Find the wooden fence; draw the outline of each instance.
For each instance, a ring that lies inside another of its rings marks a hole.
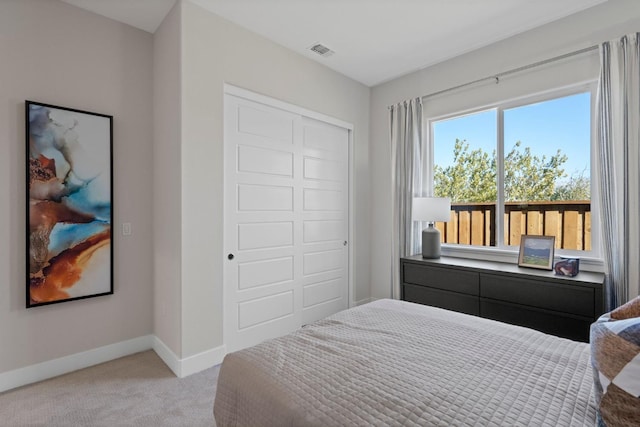
[[[520,245],[521,234],[555,236],[555,247],[558,249],[591,250],[591,208],[590,201],[562,201],[560,202],[530,202],[525,204],[516,202],[505,204],[504,221],[504,244],[509,245]],[[443,243],[454,243],[471,245],[490,246],[496,246],[495,225],[496,203],[453,203],[451,210],[451,219],[448,223],[440,222],[436,223],[436,227],[440,230]]]

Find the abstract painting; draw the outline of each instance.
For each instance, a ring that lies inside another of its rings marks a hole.
[[[34,102],[26,101],[26,176],[27,182],[26,231],[27,265],[26,306],[31,307],[110,294],[113,290],[112,201],[113,197],[112,156],[112,116]]]

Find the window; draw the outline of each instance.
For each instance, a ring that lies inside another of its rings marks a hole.
[[[576,254],[591,253],[594,242],[591,227],[592,188],[591,183],[591,145],[593,85],[583,86],[577,89],[501,103],[482,109],[435,119],[429,121],[433,151],[433,188],[435,196],[452,198],[452,213],[450,222],[438,224],[444,242],[454,248],[463,245],[512,249],[520,244],[521,234],[554,236],[557,253]]]

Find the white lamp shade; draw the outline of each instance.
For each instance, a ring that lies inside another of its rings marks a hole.
[[[414,221],[427,221],[432,222],[443,221],[445,222],[450,220],[451,203],[450,198],[429,197],[413,198],[412,217]]]

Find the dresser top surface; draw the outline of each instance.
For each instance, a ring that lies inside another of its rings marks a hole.
[[[404,260],[421,264],[445,267],[455,267],[483,272],[502,273],[542,278],[555,281],[565,281],[576,284],[580,283],[591,284],[602,284],[604,281],[604,274],[596,272],[588,272],[582,271],[573,277],[556,275],[553,270],[545,270],[532,268],[520,267],[516,264],[492,261],[450,257],[442,257],[438,259],[423,259],[421,254],[401,258]]]

